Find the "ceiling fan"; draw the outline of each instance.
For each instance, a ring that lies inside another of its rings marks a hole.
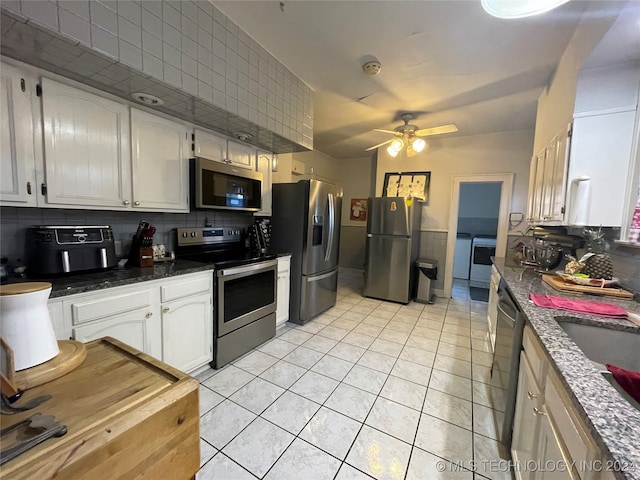
[[[405,125],[397,126],[394,130],[374,129],[374,131],[393,134],[394,138],[368,148],[364,151],[370,151],[387,144],[391,144],[387,148],[387,152],[395,158],[405,145],[407,149],[407,156],[410,157],[414,156],[425,148],[426,142],[420,137],[448,133],[457,132],[459,128],[454,124],[448,124],[430,128],[420,129],[415,125],[408,123],[416,117],[411,113],[404,113],[401,117]]]

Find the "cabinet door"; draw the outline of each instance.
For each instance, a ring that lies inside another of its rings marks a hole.
[[[115,338],[158,359],[162,357],[162,333],[158,316],[150,309],[145,308],[96,321],[91,322],[74,327],[73,332],[74,339],[82,342],[86,342],[108,336]]]
[[[539,459],[537,450],[537,439],[540,416],[537,412],[541,409],[542,399],[541,390],[536,383],[524,351],[522,351],[520,357],[520,366],[513,428],[512,447],[512,456],[514,461],[524,465],[530,461]],[[516,469],[515,474],[518,480],[532,480],[533,472],[527,469],[521,470]]]
[[[32,79],[13,67],[2,63],[0,70],[0,148],[0,201],[5,205],[36,206],[36,193],[33,118],[31,108],[31,94],[34,85]]]
[[[548,215],[550,220],[556,222],[562,222],[565,214],[567,173],[568,169],[569,149],[569,141],[568,131],[570,131],[570,126],[567,132],[563,132],[556,137],[554,145],[555,151],[555,159],[553,173],[551,177],[551,183],[552,193]]]
[[[137,110],[131,109],[132,166],[133,182],[133,205],[134,209],[185,212],[189,212],[188,193],[188,164],[190,141],[190,132],[185,125]]]
[[[587,212],[586,225],[621,226],[625,201],[625,189],[629,173],[634,132],[635,110],[602,114],[587,115],[575,118],[571,143],[571,152],[568,182],[586,175],[590,178],[590,192],[587,197],[579,200],[587,205],[570,203],[570,208],[585,208]],[[575,190],[579,184],[571,182],[571,188]]]
[[[290,257],[279,257],[278,260],[277,283],[277,293],[276,316],[276,326],[286,322],[289,318],[290,283]]]
[[[42,78],[42,97],[44,140],[45,174],[47,189],[47,203],[54,204],[118,208],[127,208],[131,201],[131,190],[129,120],[129,110],[126,106],[80,90]]]
[[[528,192],[529,196],[527,216],[527,221],[532,222],[540,221],[541,217],[542,180],[544,164],[544,153],[537,155],[532,158],[530,167],[529,188]]]
[[[539,424],[538,439],[536,449],[538,463],[541,468],[535,471],[533,477],[534,480],[580,480],[580,477],[568,468],[571,462],[566,462],[560,447],[560,439],[556,437],[549,418],[545,412],[541,410],[539,416],[540,420]],[[564,465],[566,468],[558,468],[559,465]]]
[[[557,157],[557,152],[556,137],[555,137],[546,148],[542,180],[541,216],[543,221],[549,221],[551,217],[552,206],[554,197],[554,176]]]
[[[163,361],[168,364],[180,370],[187,372],[204,365],[213,359],[213,316],[212,297],[211,293],[188,297],[162,304]]]
[[[268,152],[258,151],[257,154],[257,171],[263,174],[262,183],[261,210],[255,213],[256,216],[272,216],[272,170],[273,154]]]
[[[227,143],[227,159],[229,163],[235,166],[255,170],[256,168],[256,152],[255,147],[248,145],[241,144],[229,141]]]
[[[197,129],[195,129],[195,156],[205,158],[210,160],[224,162],[227,157],[227,139],[224,137],[216,135],[212,133]]]

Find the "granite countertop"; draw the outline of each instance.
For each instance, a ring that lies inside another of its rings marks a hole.
[[[173,276],[212,270],[214,265],[180,259],[169,262],[157,263],[152,267],[141,268],[135,267],[114,268],[106,271],[74,274],[47,278],[34,278],[22,279],[18,281],[44,281],[52,283],[52,291],[50,295],[50,299],[81,293],[136,283],[144,281],[156,280]]]
[[[529,269],[507,265],[504,258],[495,258],[494,263],[527,319],[527,324],[532,327],[551,361],[553,367],[566,388],[575,407],[606,459],[614,461],[623,468],[625,472],[616,472],[616,478],[640,480],[640,411],[631,406],[599,372],[553,318],[558,316],[573,317],[575,322],[623,330],[640,332],[640,327],[627,320],[617,320],[559,310],[537,307],[529,299],[530,292],[572,298],[577,296],[556,291],[542,281],[540,275]],[[580,296],[591,301],[611,303],[634,313],[640,312],[640,304],[634,301],[616,299],[612,297]]]

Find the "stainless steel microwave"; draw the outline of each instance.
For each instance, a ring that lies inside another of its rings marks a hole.
[[[200,209],[218,209],[244,211],[259,211],[261,207],[262,173],[221,163],[203,158],[192,158],[190,162],[191,198],[193,207]]]

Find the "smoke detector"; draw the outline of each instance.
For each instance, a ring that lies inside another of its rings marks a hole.
[[[153,95],[141,92],[131,93],[131,95],[134,99],[144,104],[151,106],[156,106],[163,105],[164,101],[158,97]]]
[[[362,65],[363,70],[366,75],[371,76],[375,76],[379,74],[381,69],[381,63],[377,61],[369,61]]]

